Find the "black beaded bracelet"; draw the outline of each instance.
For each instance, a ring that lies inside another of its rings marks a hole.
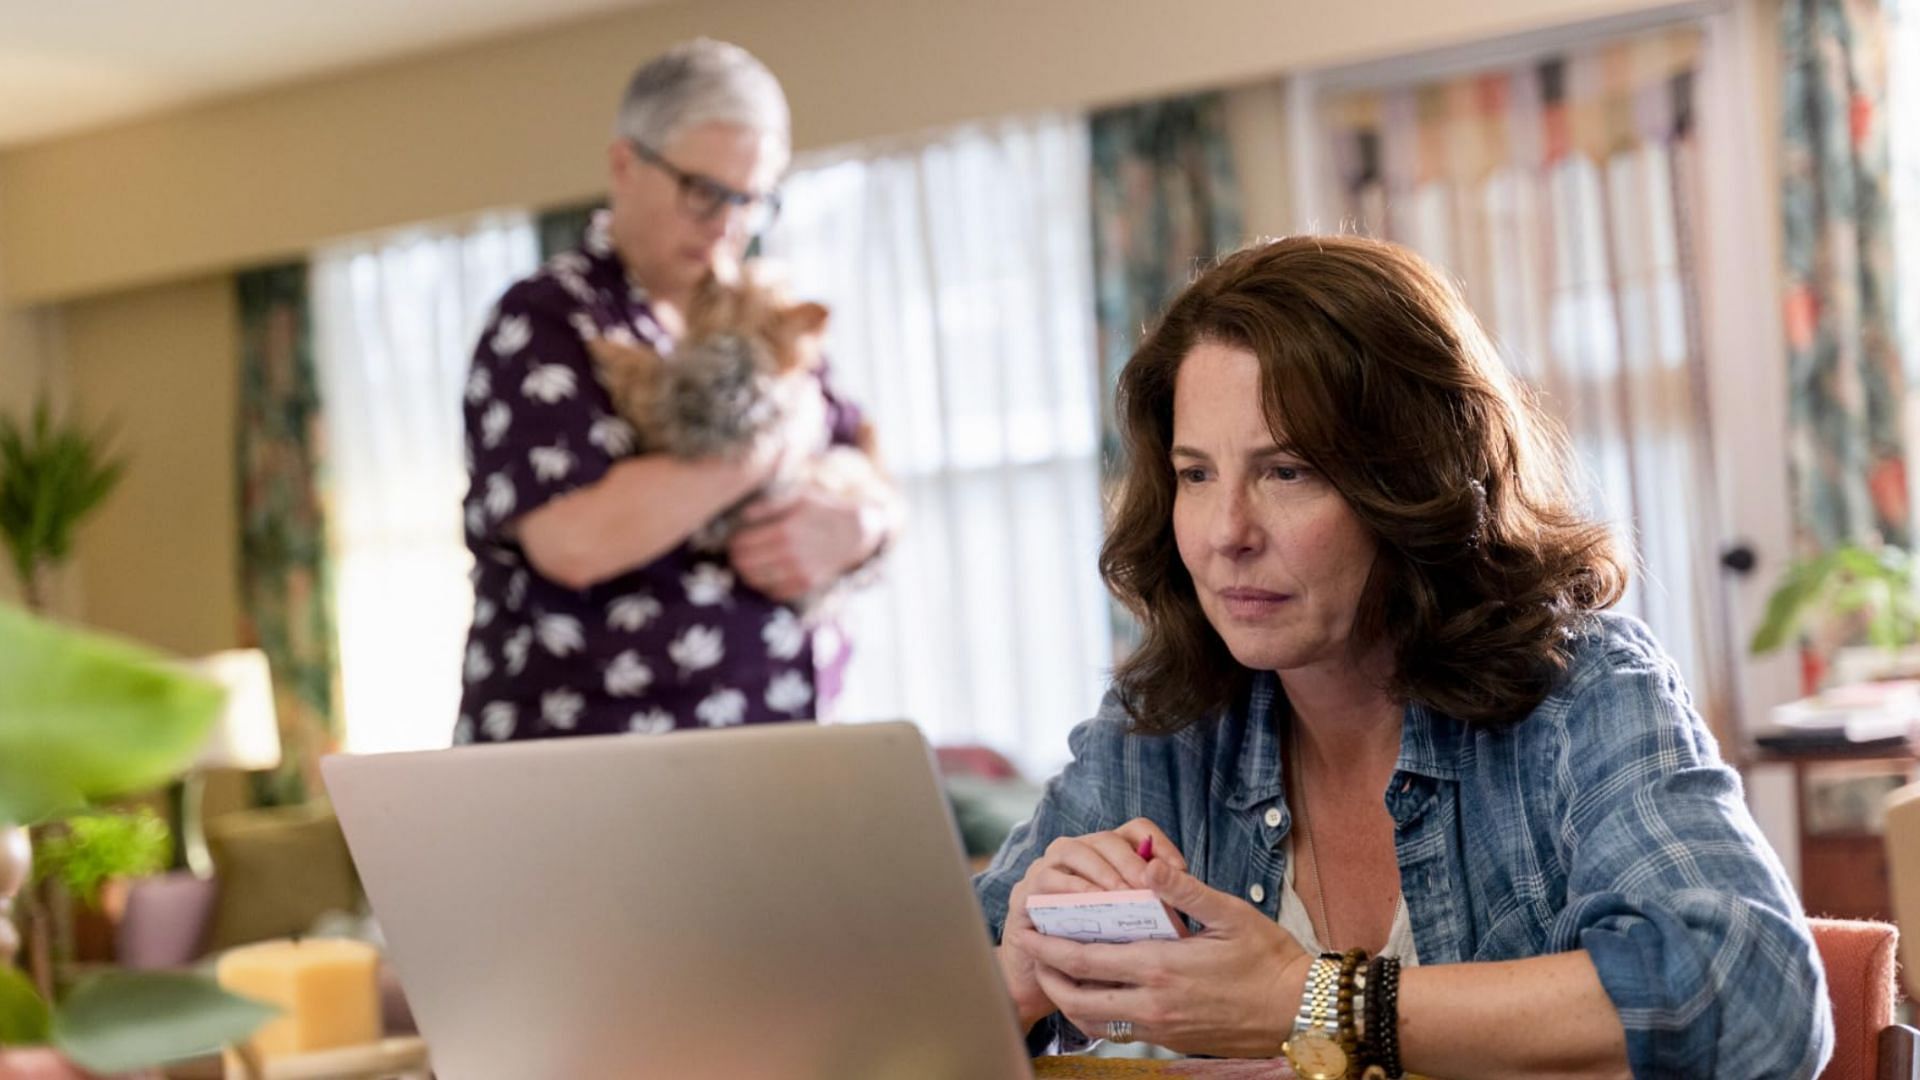
[[[1364,1041],[1367,1059],[1391,1080],[1399,1080],[1404,1075],[1400,1060],[1397,1027],[1397,998],[1400,963],[1395,957],[1377,956],[1369,963],[1366,977],[1364,1012],[1366,1028]]]

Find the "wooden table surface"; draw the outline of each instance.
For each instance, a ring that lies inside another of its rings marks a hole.
[[[1109,1059],[1080,1056],[1052,1056],[1035,1059],[1035,1073],[1037,1080],[1139,1080],[1143,1078],[1167,1078],[1171,1080],[1293,1080],[1294,1075],[1283,1059],[1263,1060],[1179,1060],[1165,1061]],[[219,1057],[170,1068],[164,1072],[168,1080],[219,1080],[222,1076]]]
[[[1293,1080],[1294,1075],[1284,1059],[1256,1060],[1179,1060],[1165,1061],[1106,1059],[1081,1056],[1055,1056],[1035,1059],[1035,1076],[1041,1080],[1125,1080],[1160,1077],[1190,1080]]]

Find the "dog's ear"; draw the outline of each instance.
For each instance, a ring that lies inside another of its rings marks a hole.
[[[821,304],[809,302],[785,307],[775,314],[766,337],[766,344],[773,354],[775,372],[783,375],[798,371],[817,371],[822,365],[823,333],[829,310]]]
[[[783,329],[799,338],[823,333],[831,313],[827,307],[817,302],[805,302],[794,305],[781,313],[780,318]]]

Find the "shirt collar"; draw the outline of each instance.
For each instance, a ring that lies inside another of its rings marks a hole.
[[[1244,706],[1229,712],[1228,723],[1239,728],[1238,738],[1229,741],[1238,746],[1233,784],[1228,796],[1228,804],[1241,809],[1281,797],[1285,791],[1281,764],[1282,744],[1277,708],[1283,696],[1278,677],[1270,672],[1255,673]],[[1460,774],[1459,759],[1467,730],[1462,722],[1413,701],[1404,707],[1401,745],[1396,765],[1397,772],[1445,781],[1457,780]]]
[[[1241,707],[1229,711],[1229,723],[1239,727],[1239,738],[1228,742],[1237,746],[1237,768],[1232,789],[1228,794],[1228,805],[1241,809],[1281,797],[1284,793],[1280,756],[1281,752],[1277,708],[1281,693],[1278,677],[1270,672],[1258,672],[1253,677],[1249,694]]]
[[[596,285],[611,288],[623,288],[630,303],[644,305],[649,302],[648,291],[629,274],[613,240],[611,210],[602,208],[592,213],[582,234],[579,249],[588,261],[590,268],[589,277]]]
[[[1396,767],[1399,772],[1419,775],[1440,780],[1457,780],[1460,774],[1459,760],[1467,731],[1464,723],[1416,702],[1410,702],[1405,706],[1400,752]]]

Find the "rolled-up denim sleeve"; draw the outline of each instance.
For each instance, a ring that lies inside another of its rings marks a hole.
[[[1625,1029],[1630,1065],[1635,1076],[1815,1077],[1832,1051],[1833,1027],[1823,970],[1793,887],[1747,810],[1738,775],[1720,761],[1711,736],[1689,702],[1672,662],[1654,652],[1626,649],[1585,679],[1573,698],[1554,765],[1560,796],[1560,849],[1568,863],[1568,902],[1552,924],[1555,948],[1587,951]]]
[[[1128,727],[1127,714],[1110,691],[1094,718],[1075,727],[1068,738],[1073,760],[1049,782],[1032,818],[1013,830],[988,867],[972,880],[994,943],[999,944],[1007,917],[1010,894],[1032,864],[1056,838],[1078,836],[1115,827],[1121,822],[1111,819],[1109,792],[1118,782],[1123,743]],[[1030,1053],[1067,1053],[1087,1048],[1092,1041],[1057,1012],[1041,1021],[1027,1036]]]

